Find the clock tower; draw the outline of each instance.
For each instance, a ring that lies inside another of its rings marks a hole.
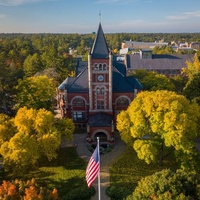
[[[89,101],[89,112],[90,114],[95,113],[99,113],[99,112],[103,113],[112,114],[112,60],[112,55],[108,48],[103,31],[102,27],[100,22],[98,29],[94,43],[90,53],[88,56],[88,69]]]
[[[88,145],[95,145],[99,136],[101,147],[106,148],[110,145],[114,145],[114,135],[116,116],[122,110],[126,110],[130,103],[136,97],[136,91],[142,89],[141,84],[132,76],[126,76],[126,68],[124,64],[113,59],[113,56],[111,52],[108,48],[104,33],[100,22],[98,28],[98,30],[92,47],[88,57],[88,62],[79,60],[76,70],[77,77],[67,77],[59,87],[59,92],[62,105],[61,109],[63,110],[63,117],[67,117],[72,118],[77,127],[87,128],[87,139]]]

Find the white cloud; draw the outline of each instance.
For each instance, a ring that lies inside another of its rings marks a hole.
[[[200,11],[195,11],[193,12],[185,12],[180,14],[169,16],[167,16],[167,19],[174,20],[182,20],[196,17],[200,17]]]

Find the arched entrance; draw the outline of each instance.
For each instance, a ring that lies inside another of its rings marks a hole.
[[[91,135],[91,137],[92,141],[96,142],[97,141],[97,137],[99,137],[99,141],[102,143],[105,143],[109,141],[110,139],[110,135],[106,130],[102,129],[98,129],[94,131]]]
[[[94,136],[94,141],[96,142],[97,141],[97,137],[99,137],[99,141],[102,142],[107,142],[108,139],[106,133],[102,132],[97,132]]]

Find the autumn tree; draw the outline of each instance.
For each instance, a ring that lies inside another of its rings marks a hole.
[[[53,79],[50,79],[45,76],[38,76],[36,77],[29,77],[22,80],[19,80],[19,82],[16,88],[17,88],[17,108],[19,108],[25,106],[29,108],[40,109],[40,108],[44,108],[51,111],[53,102],[53,97],[55,93],[55,84]]]
[[[185,172],[181,170],[176,170],[178,171],[174,172],[168,169],[166,169],[149,176],[143,178],[138,182],[138,186],[134,190],[133,194],[127,197],[126,200],[148,200],[165,199],[170,200],[179,199],[200,199],[200,189],[199,187],[200,183],[199,179],[197,175],[191,172]]]
[[[194,168],[197,154],[197,150],[195,146],[194,139],[197,138],[199,133],[198,126],[200,114],[200,109],[198,105],[194,103],[191,103],[183,96],[170,91],[153,91],[151,92],[140,92],[132,102],[126,111],[122,111],[117,117],[117,127],[123,140],[128,143],[127,141],[133,141],[132,144],[139,158],[143,160],[147,163],[155,162],[158,158],[158,153],[160,156],[160,164],[162,164],[163,152],[163,147],[170,147],[174,149],[177,160],[179,160],[183,168]]]
[[[39,187],[39,186],[35,180],[35,179],[24,181],[22,181],[17,179],[14,181],[6,181],[4,180],[2,184],[0,186],[0,199],[19,200],[23,199],[24,200],[40,200],[44,199],[49,200],[57,200],[59,199],[57,191],[55,188],[52,191],[48,189],[43,187]]]
[[[16,128],[12,137],[8,140],[4,140],[1,145],[0,152],[4,159],[4,165],[7,170],[13,171],[17,173],[26,171],[36,166],[38,159],[45,156],[50,160],[57,157],[57,151],[60,145],[61,141],[61,137],[64,135],[66,139],[71,140],[74,129],[74,125],[71,119],[54,119],[53,113],[44,109],[34,110],[36,109],[28,109],[25,107],[19,109],[13,121]],[[4,132],[9,132],[8,127]]]
[[[200,105],[200,61],[197,53],[196,56],[194,58],[193,62],[187,62],[187,68],[184,68],[183,71],[188,77],[188,81],[186,85],[183,90],[183,94],[190,100],[193,100],[199,103]]]
[[[182,72],[183,70],[183,74],[184,73],[188,76],[190,80],[192,79],[194,75],[199,74],[200,74],[200,63],[199,59],[197,55],[195,55],[193,59],[193,62],[188,61],[186,62],[187,68],[183,68]]]
[[[13,119],[7,115],[5,114],[0,114],[0,146],[5,142],[10,140],[14,135],[16,132],[16,130],[14,126]]]

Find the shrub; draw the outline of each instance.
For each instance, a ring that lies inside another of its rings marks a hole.
[[[91,196],[93,196],[95,194],[95,190],[94,187],[89,188],[89,189],[85,186],[83,187],[76,188],[72,190],[61,198],[61,200],[90,200]]]

